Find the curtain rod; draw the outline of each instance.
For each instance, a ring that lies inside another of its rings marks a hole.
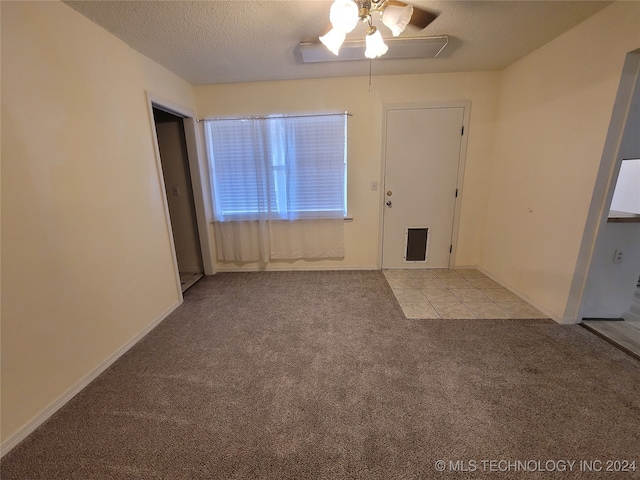
[[[206,117],[201,119],[197,119],[197,122],[206,121],[238,120],[263,120],[285,118],[299,118],[308,117],[331,116],[345,115],[346,116],[353,116],[353,114],[347,111],[342,112],[324,113],[302,114],[293,114],[289,115],[285,114],[279,115],[252,116],[224,117]]]

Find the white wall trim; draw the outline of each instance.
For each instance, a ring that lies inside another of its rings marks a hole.
[[[0,458],[4,456],[66,404],[76,395],[113,364],[175,310],[183,301],[180,299],[162,313],[150,324],[126,343],[83,378],[59,397],[24,426],[0,445]]]
[[[640,80],[640,48],[631,52],[627,53],[621,76],[598,172],[588,213],[567,303],[564,314],[565,322],[570,323],[580,323],[584,295],[599,234],[603,226],[606,222],[616,183],[621,161],[620,155],[622,139],[634,92]]]
[[[211,188],[210,177],[202,127],[194,116],[184,118],[184,125],[191,179],[193,190],[197,224],[202,254],[204,271],[206,275],[215,275],[215,260],[213,254],[215,250],[213,235],[210,224],[213,217],[210,200],[211,196]]]
[[[480,267],[476,264],[472,265],[456,265],[452,267],[451,268],[455,270],[470,270],[474,269],[476,270],[480,270]]]
[[[157,100],[155,96],[147,92],[147,102],[152,138],[158,181],[165,219],[165,223],[169,240],[173,266],[174,268],[174,281],[180,300],[183,298],[175,242],[172,227],[168,203],[166,189],[164,183],[164,173],[161,160],[158,139],[158,135],[154,118],[153,109],[156,104],[161,105]]]
[[[361,265],[317,266],[302,265],[298,266],[287,264],[282,266],[278,265],[269,264],[265,266],[227,266],[218,264],[217,272],[233,273],[240,272],[251,272],[274,271],[335,271],[339,270],[352,271],[362,270],[365,271],[380,270],[379,266],[375,265]]]
[[[204,270],[206,275],[213,275],[215,271],[215,261],[212,254],[214,248],[211,229],[209,225],[211,215],[207,207],[210,188],[208,179],[209,177],[203,152],[201,129],[197,127],[197,121],[195,112],[149,92],[146,92],[149,113],[150,117],[156,160],[166,217],[176,272],[178,290],[182,293],[180,284],[176,253],[170,217],[165,192],[164,180],[153,113],[154,107],[171,112],[184,119],[184,128],[191,181],[193,188],[194,204],[196,212],[196,220],[201,249]]]

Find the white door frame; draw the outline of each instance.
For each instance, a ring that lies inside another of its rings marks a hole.
[[[471,101],[439,101],[437,102],[403,103],[397,104],[383,104],[382,127],[381,164],[379,198],[379,251],[377,268],[382,269],[384,226],[384,202],[386,163],[386,150],[387,116],[388,111],[392,110],[446,108],[464,108],[463,123],[464,133],[461,137],[460,154],[458,162],[458,169],[456,186],[458,193],[455,203],[452,233],[452,250],[449,259],[449,268],[455,265],[455,260],[457,252],[457,247],[461,202],[463,191],[463,185],[469,129]]]
[[[627,53],[621,76],[608,130],[586,222],[566,307],[562,319],[562,323],[574,323],[580,321],[583,298],[599,234],[607,219],[621,164],[622,159],[619,155],[622,145],[624,131],[634,93],[640,86],[640,48],[631,52]]]
[[[152,132],[159,186],[162,192],[163,205],[174,266],[177,289],[182,300],[182,291],[176,252],[168,204],[165,193],[164,179],[153,112],[153,108],[158,108],[183,118],[188,160],[193,192],[197,226],[200,243],[204,271],[206,275],[215,275],[215,263],[212,255],[213,249],[213,241],[210,223],[207,219],[211,217],[209,203],[205,200],[208,196],[209,187],[206,163],[203,161],[202,136],[197,124],[197,119],[193,111],[146,91],[149,115]]]

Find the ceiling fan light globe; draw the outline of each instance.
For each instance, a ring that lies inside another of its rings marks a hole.
[[[344,41],[346,37],[345,33],[333,27],[328,33],[323,36],[319,37],[319,39],[336,57],[339,53],[340,48]]]
[[[334,29],[340,30],[346,34],[354,30],[359,20],[359,10],[357,4],[352,0],[335,0],[330,9],[330,21]]]
[[[389,5],[384,10],[382,14],[382,21],[384,25],[390,29],[394,37],[398,36],[404,31],[412,16],[413,12],[413,6],[409,5],[403,7],[394,5]]]
[[[367,34],[366,39],[366,44],[365,57],[371,59],[379,57],[385,54],[388,50],[388,46],[385,44],[379,31],[375,30],[374,32]]]

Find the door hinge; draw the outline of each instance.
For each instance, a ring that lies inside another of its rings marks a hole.
[[[450,253],[452,253],[452,243],[450,246]]]
[[[459,197],[458,196],[458,190],[456,187],[455,194],[455,198]]]
[[[464,135],[464,124],[461,128],[461,135]]]

